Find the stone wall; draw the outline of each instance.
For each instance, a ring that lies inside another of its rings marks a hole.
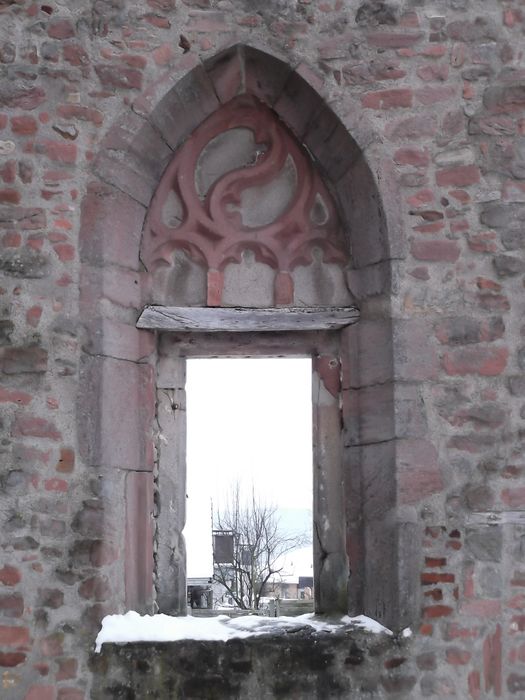
[[[137,431],[137,426],[153,423],[155,348],[151,334],[137,334],[135,323],[143,302],[138,245],[148,202],[176,145],[159,136],[170,124],[152,124],[149,117],[174,85],[179,99],[188,100],[184,77],[234,45],[258,48],[288,66],[333,110],[360,148],[363,160],[355,159],[354,193],[365,182],[359,163],[368,163],[383,204],[374,210],[373,226],[390,238],[359,236],[370,224],[370,207],[359,208],[342,183],[336,194],[352,222],[350,290],[362,309],[362,320],[345,335],[351,372],[343,381],[346,461],[349,482],[359,465],[361,479],[349,498],[349,555],[352,562],[392,541],[397,575],[406,569],[412,599],[418,607],[410,649],[393,667],[385,656],[381,678],[395,678],[403,666],[410,669],[411,687],[382,682],[380,693],[400,697],[519,698],[525,691],[525,489],[523,485],[525,400],[524,250],[525,200],[525,78],[523,56],[525,5],[521,0],[392,0],[388,2],[208,0],[106,0],[36,3],[25,0],[0,0],[0,352],[2,421],[1,462],[0,656],[2,696],[9,700],[81,700],[104,685],[109,666],[89,659],[100,618],[152,594],[142,588],[152,573],[139,558],[152,539],[126,540],[126,530],[149,496],[148,474],[154,467],[153,435]],[[353,533],[356,498],[372,515],[382,483],[396,491],[395,528],[376,516],[366,532]],[[297,134],[303,129],[313,153],[338,149],[328,114],[304,109],[309,124],[287,124]],[[366,583],[381,564],[369,556],[352,574]],[[188,112],[189,131],[208,114]],[[266,73],[254,81],[265,88]]]

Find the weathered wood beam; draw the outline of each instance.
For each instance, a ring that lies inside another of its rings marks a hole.
[[[145,306],[136,324],[138,328],[166,331],[236,332],[247,332],[339,329],[359,321],[359,310],[355,307],[285,307],[281,308],[211,307],[187,307]]]

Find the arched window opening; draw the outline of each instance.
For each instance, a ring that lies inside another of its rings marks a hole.
[[[256,336],[261,330],[274,335],[279,314],[286,319],[277,348],[284,357],[294,353],[302,320],[316,313],[320,320],[312,327],[318,332],[339,312],[342,326],[358,318],[345,280],[349,259],[336,206],[306,149],[301,146],[272,110],[250,95],[233,98],[205,120],[178,150],[160,182],[149,211],[142,244],[142,261],[152,275],[151,300],[155,303],[142,315],[138,326],[151,327],[159,323],[162,330],[193,330],[193,345],[202,357],[235,352],[239,341],[226,339],[222,353],[200,330],[219,332],[225,329],[228,310],[237,315],[237,330],[243,331],[246,356],[257,356],[261,351]],[[340,417],[340,356],[327,357],[324,342],[318,339],[308,353],[314,360],[314,587],[317,612],[347,612],[348,563],[346,553]],[[164,480],[165,473],[173,469],[171,445],[184,442],[184,416],[175,420],[179,427],[168,436],[162,414],[163,398],[159,396],[159,421],[167,449],[159,442],[157,557],[156,583],[160,610],[181,613],[185,605],[180,584],[177,592],[168,582],[182,575],[185,557],[182,527],[174,528],[163,515],[163,501],[176,499],[180,510],[186,508],[180,483]],[[179,362],[181,375],[186,355],[167,333],[163,348],[171,345],[167,361]],[[199,313],[207,314],[207,326],[199,326]],[[184,392],[184,386],[171,388],[173,393]],[[185,463],[184,449],[177,457]],[[179,323],[186,317],[187,327]]]
[[[395,409],[394,338],[390,301],[393,285],[392,260],[404,256],[404,239],[396,214],[396,184],[375,146],[377,138],[356,104],[336,105],[338,117],[311,84],[309,69],[301,64],[295,70],[274,56],[249,46],[234,46],[202,64],[190,57],[135,100],[132,111],[110,129],[92,166],[97,179],[90,183],[82,207],[81,246],[82,276],[81,305],[94,356],[84,358],[83,374],[94,390],[96,430],[91,430],[93,420],[79,423],[81,450],[87,464],[104,467],[121,479],[124,511],[120,530],[105,522],[104,541],[126,553],[117,606],[151,612],[155,603],[166,611],[183,612],[185,597],[184,546],[184,411],[172,407],[184,405],[184,373],[186,357],[311,356],[314,388],[318,386],[317,419],[314,423],[314,454],[319,454],[318,489],[326,502],[326,537],[318,548],[319,610],[365,613],[398,630],[415,620],[417,563],[411,544],[417,535],[412,511],[404,506],[403,481],[398,478],[398,439]],[[112,299],[126,294],[126,309],[141,310],[135,329],[124,311],[114,324]]]

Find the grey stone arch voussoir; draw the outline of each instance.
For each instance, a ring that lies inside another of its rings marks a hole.
[[[333,88],[329,101],[313,86],[318,80],[306,64],[290,65],[286,59],[252,46],[235,45],[204,62],[189,53],[141,95],[105,136],[93,165],[93,176],[82,204],[81,245],[82,276],[81,305],[87,339],[83,370],[91,385],[90,399],[79,414],[83,461],[104,470],[113,483],[122,517],[107,514],[106,536],[121,551],[122,587],[115,592],[114,607],[152,610],[153,551],[148,543],[153,539],[154,393],[155,342],[153,332],[135,329],[137,314],[149,299],[150,279],[140,260],[140,240],[148,207],[164,170],[178,147],[205,118],[236,95],[248,92],[270,106],[308,149],[339,206],[351,258],[348,284],[361,310],[361,322],[343,331],[343,429],[347,546],[350,565],[349,612],[369,614],[397,630],[414,620],[415,584],[418,556],[415,520],[400,508],[397,473],[396,381],[393,356],[394,330],[391,315],[391,297],[394,292],[393,263],[404,256],[404,240],[398,216],[399,198],[391,162],[382,156],[382,142],[347,91]],[[125,421],[114,419],[125,408]]]

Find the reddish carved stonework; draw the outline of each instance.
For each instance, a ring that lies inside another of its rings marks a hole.
[[[256,260],[276,270],[274,296],[275,304],[290,304],[293,300],[293,281],[290,273],[296,266],[311,264],[313,249],[321,250],[323,262],[346,266],[348,259],[339,221],[333,201],[308,155],[270,109],[249,95],[234,98],[204,121],[178,151],[165,172],[150,206],[142,243],[141,259],[152,274],[161,266],[171,266],[174,252],[178,248],[207,270],[207,303],[211,306],[221,305],[224,269],[228,263],[241,263],[243,251],[251,251]]]

